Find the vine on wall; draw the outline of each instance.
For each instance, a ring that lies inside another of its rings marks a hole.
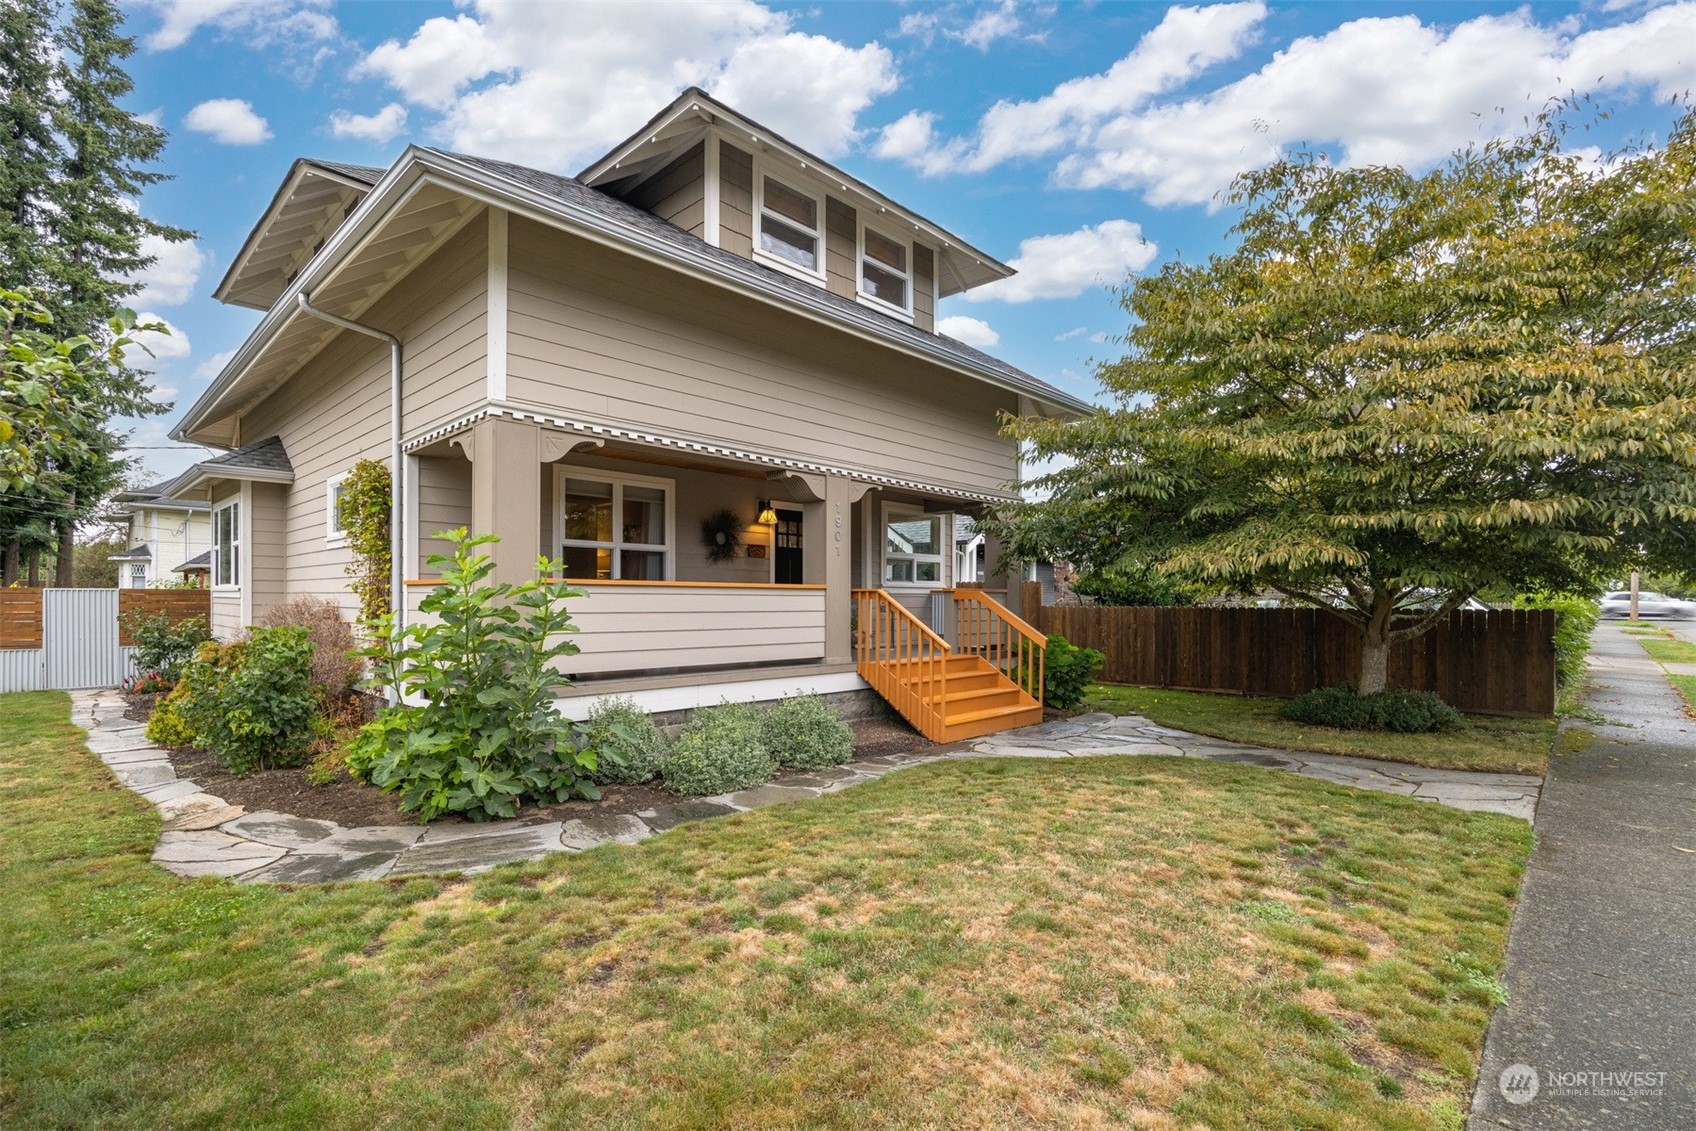
[[[343,481],[342,524],[353,559],[345,571],[353,579],[351,587],[359,600],[361,622],[368,626],[389,611],[392,558],[390,537],[391,497],[390,470],[381,462],[364,458],[355,464]]]

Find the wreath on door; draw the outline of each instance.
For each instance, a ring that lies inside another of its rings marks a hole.
[[[737,559],[742,546],[744,525],[740,515],[729,509],[722,509],[708,515],[701,520],[702,541],[709,562],[719,563]]]

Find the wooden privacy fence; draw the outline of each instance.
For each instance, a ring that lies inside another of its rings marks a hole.
[[[0,588],[0,692],[114,686],[128,674],[134,640],[120,627],[126,614],[139,609],[148,614],[165,613],[174,624],[193,616],[209,617],[211,594],[205,590],[35,589]]]
[[[1043,606],[1039,584],[1025,583],[1023,617],[1045,634],[1061,634],[1073,643],[1104,652],[1101,681],[1153,687],[1288,698],[1315,688],[1356,682],[1361,652],[1357,630],[1330,614],[1310,609],[1163,607]],[[1549,610],[1456,611],[1421,636],[1392,645],[1387,678],[1391,687],[1431,691],[1464,713],[1547,717],[1555,710],[1555,614]]]

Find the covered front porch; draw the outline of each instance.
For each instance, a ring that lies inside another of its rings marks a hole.
[[[415,443],[407,455],[407,612],[414,615],[434,576],[426,558],[447,548],[429,535],[461,525],[502,538],[491,548],[497,581],[532,577],[538,556],[564,561],[564,575],[588,594],[571,608],[582,652],[560,665],[580,695],[687,686],[706,688],[784,679],[838,688],[862,666],[856,651],[856,590],[876,589],[942,640],[960,636],[950,597],[957,586],[981,586],[981,578],[961,576],[975,557],[958,553],[956,516],[979,513],[983,498],[790,461],[766,454],[727,451],[713,445],[557,426],[495,414],[456,431]],[[999,546],[989,543],[985,566],[996,570]]]

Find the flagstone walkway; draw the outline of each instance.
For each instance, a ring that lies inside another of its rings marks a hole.
[[[1180,756],[1263,767],[1369,790],[1399,794],[1464,809],[1491,811],[1532,820],[1543,780],[1532,776],[1436,770],[1377,760],[1267,749],[1160,727],[1141,717],[1088,714],[909,755],[877,757],[735,793],[662,805],[631,815],[615,815],[529,825],[507,823],[345,828],[334,823],[273,812],[247,812],[176,776],[166,751],[147,742],[141,725],[124,718],[125,700],[117,691],[72,692],[72,722],[88,731],[88,745],[125,785],[156,805],[165,824],[152,858],[166,869],[183,876],[217,876],[245,881],[298,883],[382,879],[425,874],[481,872],[498,865],[613,843],[633,843],[687,822],[822,796],[912,765],[963,757],[1058,758],[1121,755]]]

